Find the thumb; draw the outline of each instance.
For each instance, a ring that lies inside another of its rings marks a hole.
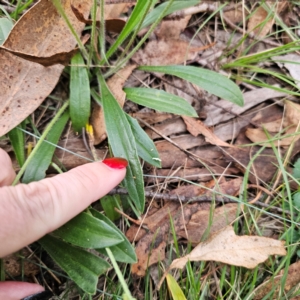
[[[0,258],[19,249],[35,241],[46,234],[56,229],[68,221],[86,208],[92,203],[106,194],[119,183],[125,177],[127,161],[119,158],[111,158],[103,161],[91,163],[75,168],[68,172],[59,175],[26,185],[20,184],[14,187],[6,186],[0,189]]]

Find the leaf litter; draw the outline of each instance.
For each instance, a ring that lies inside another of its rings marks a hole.
[[[63,70],[64,66],[60,64],[56,64],[52,66],[45,67],[41,64],[26,60],[12,53],[13,51],[36,57],[50,57],[59,53],[71,52],[77,46],[77,41],[60,15],[51,1],[41,0],[25,13],[15,25],[3,45],[9,52],[0,47],[0,62],[1,66],[0,81],[1,88],[0,105],[1,116],[0,121],[0,136],[5,134],[20,123],[38,107],[51,92],[56,85]],[[75,31],[80,36],[84,26],[74,15],[70,6],[70,0],[63,0],[62,5]],[[84,15],[88,16],[91,6],[90,1],[86,0],[84,1],[73,1],[73,6],[80,6],[80,9]]]
[[[289,97],[286,92],[263,87],[245,86],[244,95],[245,105],[240,107],[211,95],[171,76],[150,76],[140,71],[134,70],[136,65],[128,65],[111,78],[109,86],[121,105],[132,115],[146,121],[150,127],[141,123],[148,135],[154,140],[162,161],[162,169],[153,169],[146,163],[145,168],[148,173],[165,177],[148,179],[146,184],[153,188],[162,183],[172,189],[169,194],[185,195],[191,198],[205,194],[212,202],[216,192],[229,196],[238,196],[242,185],[240,176],[244,174],[252,158],[257,156],[250,168],[249,181],[258,185],[264,185],[270,181],[278,168],[276,158],[271,149],[263,149],[259,146],[242,148],[239,146],[255,142],[266,146],[270,146],[266,130],[274,137],[274,145],[281,145],[280,152],[284,156],[288,146],[297,140],[296,136],[298,125],[298,104],[281,100]],[[195,247],[191,253],[172,263],[170,268],[181,267],[188,261],[215,261],[252,268],[264,261],[271,255],[286,255],[283,241],[257,236],[236,236],[230,224],[241,217],[243,207],[233,203],[215,206],[209,203],[196,203],[182,204],[165,201],[166,202],[139,221],[128,230],[127,237],[137,242],[136,250],[139,262],[131,268],[134,275],[144,276],[149,266],[164,260],[167,243],[172,240],[170,233],[170,215],[173,221],[176,235],[183,241],[192,243]],[[63,20],[57,21],[58,15],[47,1],[41,0],[22,17],[15,26],[0,51],[0,58],[2,62],[2,90],[6,92],[0,98],[1,109],[0,130],[0,137],[18,124],[35,110],[51,92],[55,86],[64,67],[62,63],[66,62],[77,46],[77,42],[69,31]],[[186,16],[167,19],[163,21],[143,48],[134,56],[134,61],[148,65],[197,63],[210,67],[224,53],[228,41],[220,40],[227,35],[220,30],[216,34],[217,43],[203,42],[203,32],[191,44],[191,21],[194,14],[200,11],[208,12],[217,8],[211,4],[203,3],[181,13]],[[149,86],[157,86],[181,93],[196,109],[201,120],[175,116],[141,108],[125,100],[123,86],[134,81],[133,86],[139,86],[139,80],[135,80],[136,74]],[[262,29],[258,26],[266,16],[266,10],[260,7],[249,18],[247,28],[253,38],[264,37],[272,30],[275,19],[270,17]],[[272,58],[284,73],[287,68],[296,85],[299,79],[296,67],[285,60],[298,61],[299,56],[296,52],[293,56],[276,56]],[[93,109],[92,123],[96,132],[96,144],[105,141],[106,133],[102,114],[98,107]],[[73,136],[60,144],[87,157],[87,153],[80,138]],[[68,169],[87,162],[81,158],[72,159],[72,155],[57,149],[56,153]],[[71,10],[70,1],[62,1],[65,10],[80,37],[85,24],[79,21]],[[81,1],[84,6],[79,9],[79,1],[71,2],[85,21],[89,20],[90,1]],[[39,27],[33,28],[32,21],[40,14],[38,8],[48,12],[47,17],[39,20],[43,29],[39,32]],[[299,267],[295,264],[289,271],[287,287],[294,286],[298,279],[292,280],[292,276]],[[197,186],[183,183],[184,178],[194,181],[214,191],[210,194]],[[260,287],[255,299],[260,299],[269,292],[270,288],[268,283],[262,293]],[[233,22],[238,25],[244,15],[232,8],[236,18]],[[104,157],[107,150],[105,145],[97,147],[98,157]],[[277,8],[276,14],[284,14],[286,1]],[[56,56],[47,68],[42,65],[43,61]],[[267,39],[257,44],[270,50]],[[164,140],[164,135],[180,146],[175,146]],[[277,107],[272,120],[267,120],[273,111],[273,107]],[[117,14],[110,19],[126,20]],[[196,155],[198,159],[187,154],[186,150]],[[279,87],[277,82],[271,82],[275,89]],[[281,138],[283,134],[291,137]],[[193,126],[185,124],[192,122]]]

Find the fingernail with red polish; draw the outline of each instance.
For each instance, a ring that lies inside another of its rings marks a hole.
[[[114,158],[108,158],[102,161],[102,162],[111,168],[116,169],[122,169],[127,167],[128,163],[128,161],[126,159],[117,157],[112,157]]]

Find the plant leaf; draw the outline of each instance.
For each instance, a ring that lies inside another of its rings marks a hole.
[[[113,254],[116,260],[122,262],[131,264],[136,262],[137,258],[135,253],[135,249],[133,247],[122,232],[118,229],[114,223],[105,216],[96,210],[92,209],[90,209],[90,210],[93,215],[93,216],[106,223],[110,226],[116,230],[123,236],[124,240],[120,243],[116,245],[109,247]],[[105,249],[96,249],[96,250],[105,255],[107,255]]]
[[[0,18],[0,44],[1,46],[7,37],[9,33],[13,27],[13,21],[10,19],[3,17],[4,18]]]
[[[184,115],[194,117],[198,117],[198,115],[192,106],[184,99],[178,96],[169,93],[162,90],[147,88],[126,88],[124,89],[127,98],[136,103],[156,110],[172,113],[180,115]]]
[[[167,282],[168,288],[171,294],[173,299],[176,300],[186,300],[186,298],[183,293],[183,292],[173,276],[171,274],[167,274],[166,278]]]
[[[142,28],[148,27],[149,26],[156,21],[157,17],[161,14],[169,3],[169,1],[166,1],[155,8],[149,13],[147,15],[141,27]],[[192,0],[190,1],[174,1],[167,11],[166,12],[163,17],[172,13],[176,11],[182,10],[189,7],[199,4],[199,0]]]
[[[145,0],[138,0],[132,12],[123,29],[116,40],[107,52],[106,55],[106,59],[108,59],[118,48],[128,36],[128,35],[132,33],[132,32],[141,20],[141,16],[143,16],[149,8],[149,1],[153,3],[153,0],[143,1]]]
[[[284,245],[286,241],[282,241],[259,236],[236,236],[232,226],[228,226],[211,236],[210,239],[197,245],[191,252],[191,253],[181,258],[174,260],[169,269],[178,268],[183,268],[188,261],[217,261],[232,265],[245,267],[250,269],[255,268],[258,264],[263,262],[267,259],[269,255],[286,255],[286,251]]]
[[[100,199],[101,205],[103,209],[105,214],[110,220],[114,221],[120,219],[120,214],[113,208],[118,207],[120,207],[121,203],[120,195],[106,195]]]
[[[143,212],[145,203],[144,188],[143,175],[136,148],[135,139],[130,126],[125,115],[125,114],[108,88],[102,75],[98,76],[102,99],[100,100],[95,97],[95,100],[101,104],[103,108],[105,121],[109,142],[114,156],[127,158],[129,164],[128,164],[126,176],[122,183],[128,191],[129,195],[139,212]]]
[[[296,177],[294,178],[299,179],[300,177],[300,159],[298,159],[294,165],[293,171],[292,175],[293,173],[293,177]]]
[[[28,183],[33,181],[37,181],[42,179],[45,177],[46,173],[45,173],[49,166],[52,160],[53,155],[55,150],[55,146],[48,143],[44,142],[40,147],[33,158],[29,163],[24,174],[22,181],[24,183]],[[48,135],[47,140],[53,144],[57,144],[60,137],[62,133],[69,118],[68,112],[65,112],[61,117],[55,124],[50,131]]]
[[[53,56],[70,52],[75,48],[78,43],[65,21],[58,12],[52,1],[39,1],[22,16],[14,26],[0,49],[0,64],[1,68],[0,77],[0,110],[2,113],[0,120],[0,136],[5,134],[20,123],[36,109],[51,92],[56,85],[64,68],[62,64],[57,64],[47,67],[22,58],[16,55],[21,53],[28,57],[48,60]],[[62,0],[61,4],[66,15],[69,19],[73,28],[79,37],[86,24],[81,22],[75,17],[70,5],[70,0]],[[77,8],[80,6],[80,10],[85,17],[88,17],[93,2],[89,0],[82,0],[80,1],[73,1]],[[9,68],[9,72],[4,69]]]
[[[26,158],[25,157],[25,136],[24,132],[19,129],[20,128],[15,127],[10,131],[8,132],[8,136],[11,143],[17,160],[20,167],[22,167],[25,162]],[[22,128],[24,127],[24,122],[23,122],[18,126]]]
[[[74,245],[79,246],[85,248],[91,248],[91,249],[107,247],[123,242],[123,235],[117,230],[114,227],[107,225],[107,223],[100,220],[94,217],[89,214],[83,212],[74,218],[64,225],[53,232],[52,235]]]
[[[138,68],[138,69],[151,72],[159,72],[168,74],[173,75],[188,81],[202,88],[210,93],[241,106],[245,104],[244,103],[243,96],[239,88],[235,83],[224,76],[215,72],[205,69],[197,67],[191,66],[173,65],[168,66],[143,66]]]
[[[83,58],[80,52],[76,53],[71,60],[70,85],[70,115],[72,122],[73,127],[76,132],[81,132],[81,129],[88,123],[90,112],[90,88],[88,72],[86,67],[84,67],[85,63]]]
[[[38,241],[51,257],[68,275],[83,291],[89,294],[95,294],[99,275],[104,273],[110,266],[106,261],[95,255],[83,249],[77,248],[70,245],[58,239],[49,235],[46,235]]]
[[[156,167],[161,168],[161,161],[159,157],[159,154],[153,142],[143,129],[140,126],[136,119],[133,118],[127,114],[126,115],[127,119],[131,127],[133,135],[134,135],[138,154],[143,160]]]

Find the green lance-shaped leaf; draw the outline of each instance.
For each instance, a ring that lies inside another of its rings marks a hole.
[[[173,75],[188,81],[196,85],[212,94],[234,103],[242,107],[244,104],[243,96],[238,86],[232,81],[226,77],[213,71],[193,66],[171,65],[169,66],[143,66],[138,69],[151,72],[159,72],[171,75]]]
[[[88,72],[83,58],[79,52],[75,55],[74,55],[71,61],[70,82],[70,115],[72,122],[73,127],[76,132],[81,132],[82,129],[88,122],[90,114],[90,88]]]
[[[124,112],[108,88],[102,75],[98,76],[101,93],[101,99],[94,99],[101,104],[103,108],[107,133],[110,145],[114,156],[126,158],[129,162],[127,169],[126,176],[122,183],[127,190],[131,199],[139,212],[143,212],[145,203],[144,188],[143,175],[138,155],[134,136],[130,125]]]
[[[76,284],[85,292],[89,294],[95,294],[98,281],[98,277],[106,271],[110,266],[106,261],[95,255],[81,248],[77,248],[50,235],[46,235],[38,241],[59,267],[61,267]]]
[[[62,133],[69,118],[68,112],[65,112],[52,127],[47,137],[47,141],[51,142],[54,146],[48,143],[44,142],[43,143],[35,154],[32,158],[27,167],[22,180],[23,183],[27,183],[40,180],[44,178],[46,174],[46,170],[47,170],[52,160],[53,155],[55,150],[55,144],[57,144],[60,137]]]
[[[0,18],[0,45],[2,45],[5,40],[10,32],[13,26],[13,21],[10,19],[6,18],[2,17],[4,18]]]
[[[137,120],[126,114],[127,119],[131,127],[133,134],[134,135],[138,154],[143,160],[156,167],[161,168],[161,161],[159,157],[159,154],[152,140],[140,126]]]
[[[134,248],[123,234],[116,226],[114,223],[105,216],[96,210],[92,209],[90,209],[90,210],[94,217],[95,217],[104,222],[105,222],[116,230],[123,236],[124,240],[120,243],[114,246],[109,247],[115,258],[118,261],[131,264],[136,262],[137,260]],[[96,250],[105,255],[106,255],[106,253],[105,249],[98,249]]]
[[[14,128],[10,131],[8,132],[8,136],[12,145],[16,158],[20,167],[22,167],[25,162],[25,135],[23,131],[19,128],[24,128],[25,126],[25,121],[18,125],[20,126]]]
[[[146,106],[159,111],[167,112],[180,115],[184,115],[194,117],[198,117],[197,113],[191,105],[184,99],[180,97],[161,90],[154,89],[150,88],[125,88],[124,90],[128,99],[140,105]]]
[[[117,230],[113,227],[89,214],[83,212],[58,229],[53,232],[53,236],[60,238],[65,241],[74,245],[79,246],[85,248],[92,248],[90,249],[109,247],[121,243],[124,239],[122,234]]]

